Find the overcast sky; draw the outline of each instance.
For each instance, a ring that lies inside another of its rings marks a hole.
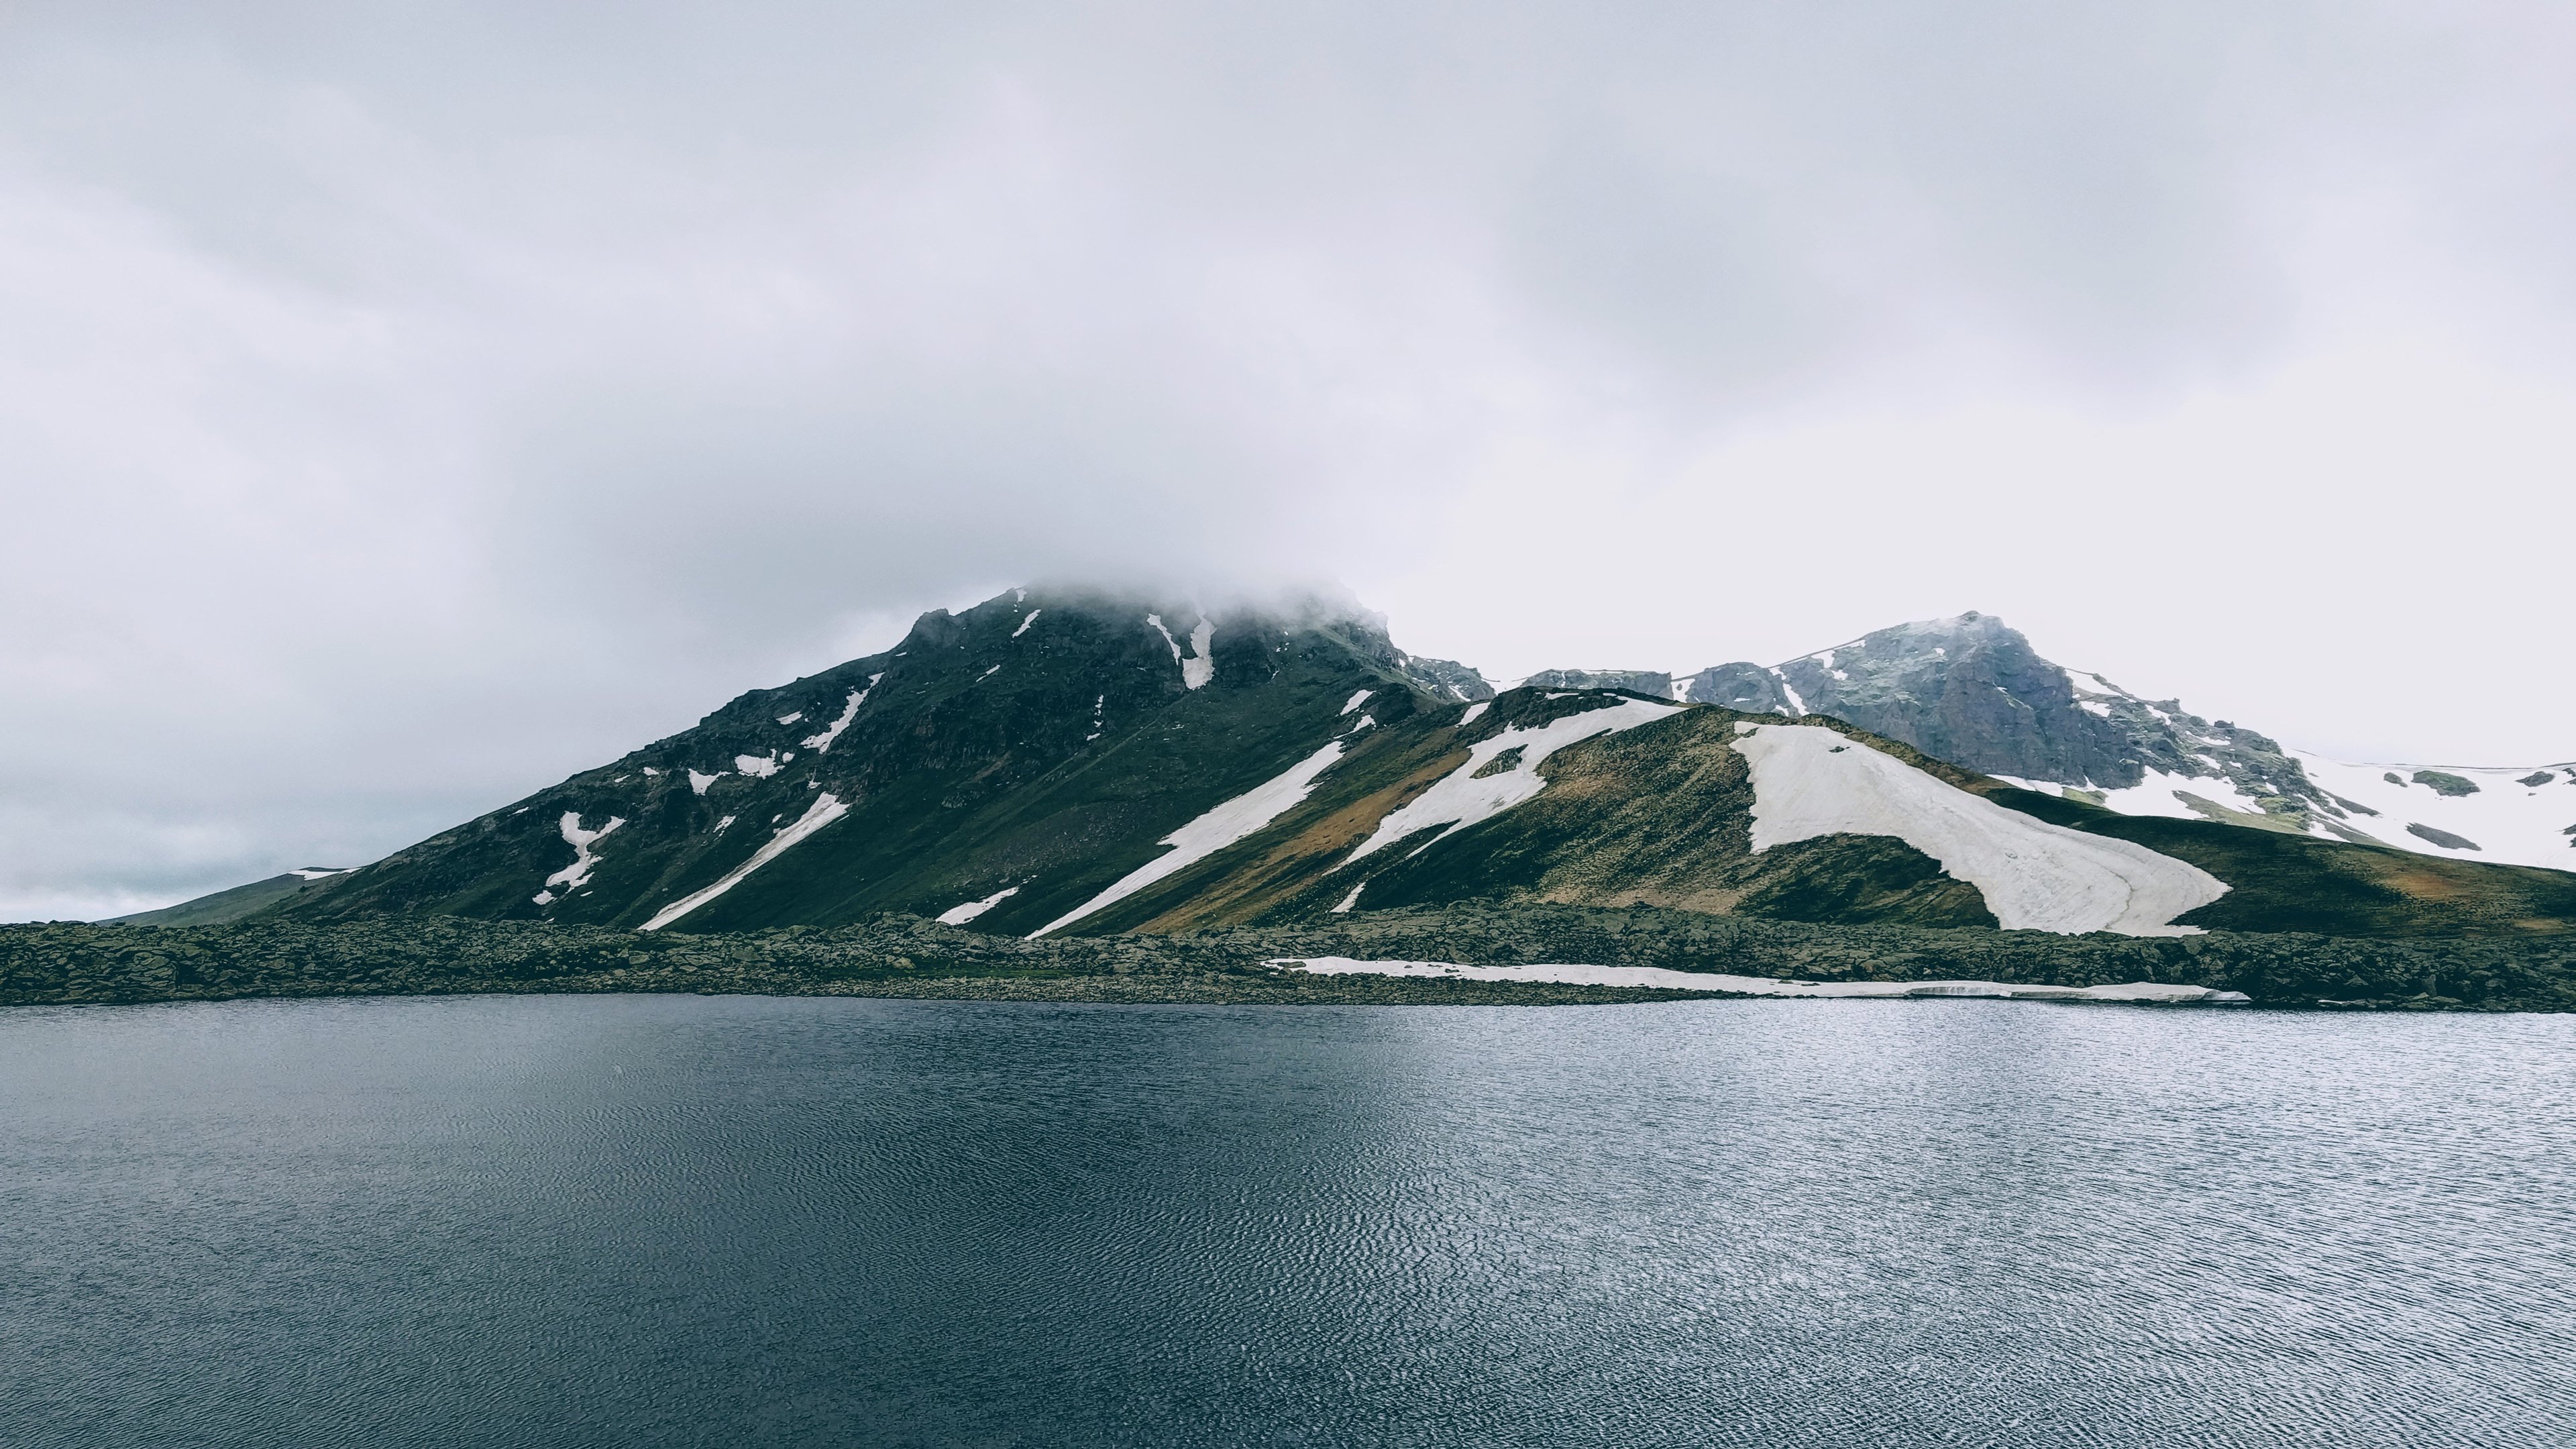
[[[1975,609],[2003,614],[2061,662],[2350,758],[2509,764],[2576,757],[2576,8],[2561,3],[1757,4],[830,4],[51,5],[21,1],[0,18],[0,918],[107,915],[309,864],[360,862],[693,721],[725,698],[889,643],[912,615],[1037,577],[1337,580],[1390,616],[1400,643],[1510,677],[1548,666],[1679,668],[1794,656],[1890,623]]]

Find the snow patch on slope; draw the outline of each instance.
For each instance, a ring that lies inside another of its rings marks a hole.
[[[982,899],[961,904],[939,914],[936,918],[941,923],[952,925],[965,925],[1008,898],[1018,893],[1019,887],[1011,886]]]
[[[1367,689],[1363,689],[1354,693],[1338,713],[1344,717],[1356,710],[1372,696],[1374,691]]]
[[[702,797],[716,780],[723,778],[729,772],[718,772],[710,774],[691,769],[688,773],[693,792]]]
[[[1210,682],[1213,674],[1213,661],[1209,654],[1214,630],[1214,623],[1202,618],[1190,635],[1191,654],[1184,656],[1180,644],[1158,614],[1148,614],[1145,621],[1163,635],[1176,663],[1181,666],[1185,688],[1194,691]]]
[[[1808,712],[1800,696],[1785,674],[1779,668],[1775,667],[1768,671],[1778,683],[1792,713],[1801,716]]]
[[[1214,664],[1210,652],[1214,629],[1213,622],[1202,619],[1192,632],[1191,639],[1192,656],[1182,661],[1185,689],[1196,690],[1212,681]]]
[[[742,775],[752,778],[765,778],[778,773],[781,761],[774,750],[770,755],[763,756],[743,755],[736,756],[734,762],[736,768]]]
[[[648,931],[659,930],[729,891],[740,881],[799,842],[846,814],[849,808],[831,793],[819,795],[798,820],[782,829],[744,861],[715,882],[664,907],[639,928]]]
[[[573,863],[547,877],[535,903],[544,905],[584,888],[600,859],[593,848],[597,842],[626,823],[624,818],[613,816],[598,830],[583,830],[580,812],[568,811],[561,816],[559,827],[560,835],[576,852]]]
[[[826,752],[841,733],[847,729],[875,683],[883,678],[883,673],[871,676],[869,685],[851,692],[840,715],[820,732],[801,741],[803,745],[819,754]]]
[[[1026,633],[1031,626],[1043,612],[1042,608],[1029,612],[1021,621],[1010,637],[1015,639]]]
[[[2174,917],[2218,899],[2229,887],[2199,868],[2126,841],[2089,835],[2034,819],[1958,789],[1889,755],[1821,727],[1743,724],[1733,746],[1751,763],[1755,795],[1752,831],[1753,850],[1839,833],[1898,837],[1939,862],[1950,875],[1977,886],[2003,928],[2077,934],[2104,930],[2129,935],[2192,935],[2198,928],[2172,925]]]
[[[1416,855],[1445,838],[1538,795],[1545,786],[1537,767],[1556,751],[1583,740],[1656,722],[1680,711],[1680,706],[1637,699],[1621,699],[1617,704],[1564,717],[1534,728],[1510,728],[1471,746],[1468,760],[1414,799],[1384,817],[1370,837],[1343,864],[1357,861],[1396,840],[1438,824],[1449,827],[1410,853]],[[1476,775],[1501,754],[1517,746],[1522,752],[1513,768],[1483,776]]]
[[[1319,957],[1274,959],[1264,963],[1321,975],[1363,974],[1530,983],[1553,983],[1730,993],[1770,997],[1849,998],[1975,998],[2048,1001],[2171,1004],[2235,1004],[2249,1001],[2245,994],[2185,985],[2144,982],[2076,988],[1976,981],[1844,982],[1829,983],[1679,971],[1662,968],[1602,966],[1581,964],[1473,965],[1438,962]]]
[[[1243,794],[1221,803],[1157,842],[1174,849],[1133,871],[1070,912],[1031,933],[1030,939],[1041,937],[1105,908],[1264,828],[1309,795],[1318,776],[1341,757],[1343,741],[1334,740],[1278,776]]]

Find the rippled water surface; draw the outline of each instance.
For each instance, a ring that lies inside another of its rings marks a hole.
[[[1717,1002],[1587,1009],[1188,1009],[638,996],[255,1004],[0,1012],[0,1441],[12,1445],[1282,1444],[1287,1445],[2576,1445],[2576,1022],[2563,1018],[2370,1018],[1962,1003]]]

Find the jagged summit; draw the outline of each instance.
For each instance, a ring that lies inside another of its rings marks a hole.
[[[2038,655],[2025,636],[1995,616],[1971,611],[1957,616],[1902,624],[1766,668],[1744,663],[1717,666],[1690,677],[1688,698],[1756,712],[1832,715],[1914,745],[1934,755],[1987,773],[2113,788],[2138,785],[2152,767],[2187,772],[2188,756],[2168,732],[2138,726],[2153,723],[2142,701],[2123,711],[2108,702],[2128,695],[2080,691],[2070,672]]]
[[[2253,729],[2192,714],[2176,699],[2146,700],[2096,673],[2069,669],[2039,656],[2026,637],[1996,615],[1974,612],[1902,624],[1769,667],[1739,661],[1706,669],[1676,683],[1674,697],[1755,713],[1837,717],[1967,768],[2137,815],[2195,818],[2433,854],[2568,867],[2576,818],[2576,775],[2563,766],[2453,771],[2357,766],[2289,747]]]

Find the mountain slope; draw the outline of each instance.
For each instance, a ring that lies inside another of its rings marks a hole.
[[[338,869],[309,867],[180,902],[175,905],[106,920],[98,924],[113,925],[191,926],[225,924],[265,910],[347,872]]]
[[[1339,913],[1489,900],[1527,905],[1652,906],[1780,920],[2162,934],[2217,925],[2378,935],[2503,935],[2561,931],[2576,923],[2576,875],[2423,861],[2398,853],[2196,822],[2136,820],[1971,773],[1824,716],[1792,724],[1712,707],[1679,708],[1630,696],[1518,690],[1504,693],[1488,712],[1433,712],[1363,741],[1270,824],[1079,921],[1072,929],[1165,931],[1290,923]],[[1492,791],[1503,807],[1479,814],[1454,789],[1505,763],[1516,744],[1565,727],[1591,732],[1482,779],[1506,780],[1525,765],[1537,789]],[[1822,782],[1764,771],[1766,737],[1791,739],[1807,757],[1857,766]]]
[[[2199,820],[2124,815],[2075,798],[1990,781],[1980,791],[2001,804],[2080,830],[2127,840],[2193,864],[2226,881],[2261,881],[2261,889],[2233,893],[2176,919],[2212,930],[2302,932],[2345,937],[2553,934],[2576,930],[2576,873],[2536,867],[2487,864],[2264,830],[2240,829]]]
[[[853,920],[885,909],[935,914],[1009,890],[979,924],[1001,930],[1031,930],[1154,854],[1157,837],[1307,754],[1357,692],[1375,691],[1375,712],[1396,720],[1438,695],[1491,694],[1465,667],[1403,655],[1371,616],[1319,603],[1203,616],[1190,605],[1073,591],[1012,591],[958,614],[925,614],[898,647],[774,689],[749,692],[685,731],[370,865],[296,911],[318,918],[397,910],[697,930]]]

